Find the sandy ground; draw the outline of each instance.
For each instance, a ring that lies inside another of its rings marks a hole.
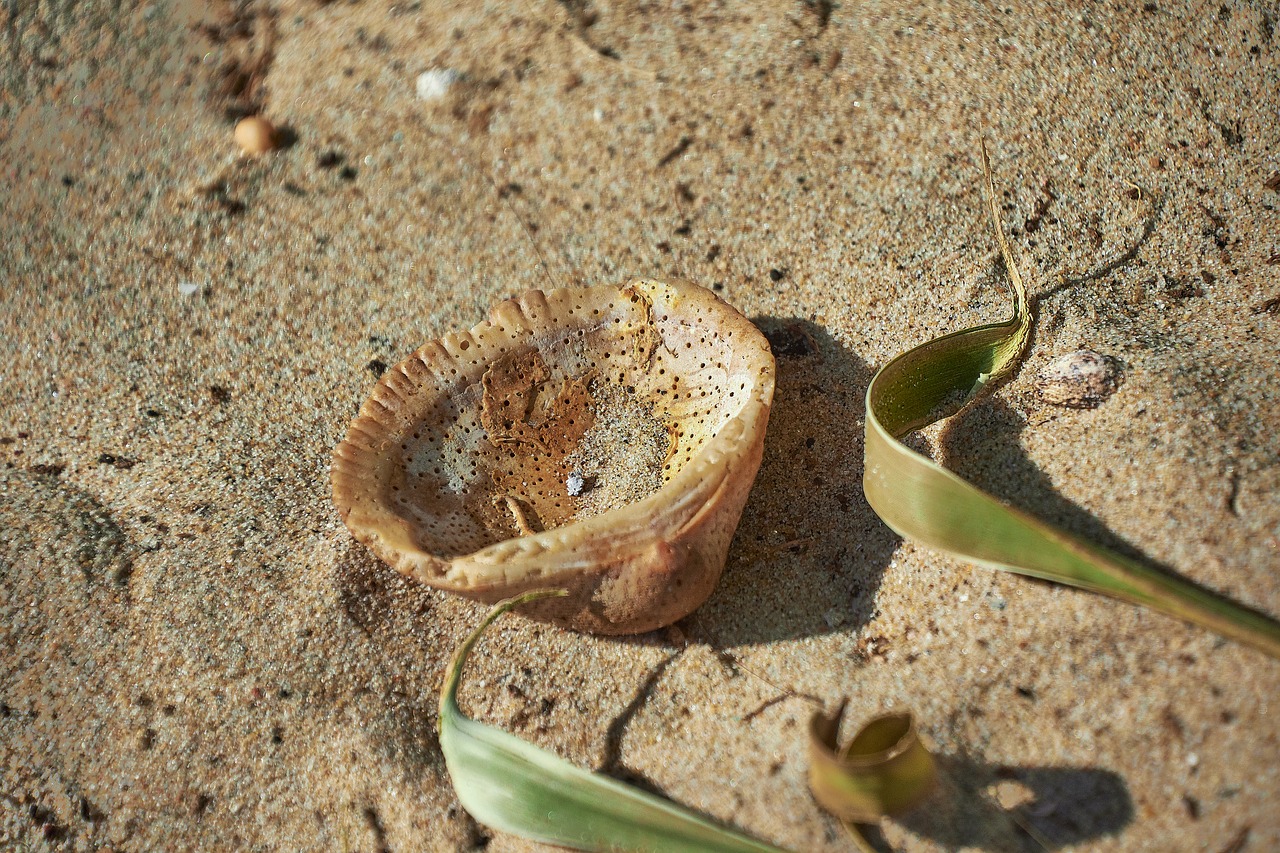
[[[977,145],[984,128],[1040,321],[1026,367],[999,395],[922,443],[970,478],[1060,524],[1130,551],[1273,614],[1280,614],[1280,214],[1280,15],[1273,4],[1136,2],[1061,13],[1056,4],[840,3],[651,4],[359,2],[48,2],[0,7],[0,357],[0,848],[26,850],[532,850],[529,844],[479,828],[455,803],[432,728],[443,664],[482,608],[402,580],[351,541],[329,500],[328,456],[381,370],[433,336],[478,322],[493,301],[532,288],[678,275],[712,287],[786,345],[763,466],[714,597],[676,630],[625,640],[582,637],[513,617],[480,648],[462,698],[469,712],[583,764],[636,780],[759,836],[803,852],[852,849],[805,789],[804,726],[815,700],[852,696],[855,719],[906,705],[942,760],[947,784],[928,808],[882,826],[882,850],[1280,850],[1280,665],[1257,652],[1132,606],[965,565],[895,538],[861,498],[862,400],[872,370],[909,345],[1003,315],[1005,296],[981,202]],[[1053,357],[1083,346],[1120,360],[1124,383],[1095,411],[1049,406],[1034,393],[1035,373]],[[256,109],[290,130],[292,147],[253,161],[236,157],[233,118]],[[419,98],[417,76],[434,68],[460,75],[442,99]]]

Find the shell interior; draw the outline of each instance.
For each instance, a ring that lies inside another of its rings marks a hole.
[[[631,570],[680,572],[687,562],[700,574],[697,595],[709,594],[757,467],[773,388],[773,360],[763,336],[746,319],[702,287],[637,280],[625,286],[532,292],[494,307],[488,322],[427,344],[383,376],[333,457],[334,499],[349,528],[387,562],[425,582],[490,599],[545,574],[568,586],[569,575],[620,574],[626,553],[648,555]],[[694,529],[705,543],[687,540]]]
[[[660,314],[650,323],[647,301],[633,293],[592,307],[585,301],[549,307],[585,321],[550,337],[511,347],[485,369],[479,383],[445,383],[402,433],[390,488],[392,507],[412,525],[415,541],[423,550],[450,559],[514,537],[557,527],[645,498],[678,472],[735,412],[737,396],[747,385],[729,388],[730,339],[721,339],[713,327],[698,328]],[[578,469],[590,487],[577,497],[568,495],[568,477]],[[399,367],[407,378],[413,371],[414,358]],[[489,331],[505,336],[509,330],[500,326]]]

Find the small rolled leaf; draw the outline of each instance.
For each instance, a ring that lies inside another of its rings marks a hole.
[[[505,612],[532,600],[566,594],[563,590],[537,590],[500,602],[458,649],[446,673],[440,701],[439,740],[456,793],[463,806],[480,824],[544,843],[585,851],[634,851],[648,853],[786,853],[780,849],[718,825],[671,802],[608,777],[579,768],[504,731],[472,720],[462,714],[456,700],[462,671],[470,650],[487,627]]]
[[[809,785],[817,802],[841,820],[853,823],[874,823],[883,817],[900,814],[912,808],[928,795],[936,784],[937,772],[933,759],[920,740],[912,715],[906,712],[884,715],[869,721],[843,748],[837,744],[840,721],[847,704],[844,699],[830,716],[816,711],[810,722],[810,746]]]
[[[992,222],[1014,290],[1014,313],[1007,321],[959,331],[936,339],[901,354],[878,371],[869,385],[866,401],[864,491],[870,505],[887,525],[903,536],[975,563],[1088,589],[1140,604],[1210,629],[1280,658],[1280,623],[1176,576],[1159,570],[1068,533],[1005,504],[905,446],[900,437],[956,413],[994,383],[1010,374],[1018,365],[1030,334],[1031,318],[1024,287],[1002,228],[984,145],[983,156]]]

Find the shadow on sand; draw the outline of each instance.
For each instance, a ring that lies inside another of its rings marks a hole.
[[[1000,398],[989,398],[948,423],[940,438],[940,447],[946,466],[965,479],[993,495],[1022,509],[1039,518],[1130,558],[1155,566],[1151,560],[1118,536],[1094,515],[1061,495],[1050,479],[1023,451],[1019,435],[1027,426],[1022,416]],[[1172,573],[1167,567],[1158,566],[1161,570]]]
[[[875,594],[899,538],[878,519],[862,495],[864,398],[872,373],[868,365],[813,322],[793,318],[757,317],[752,320],[767,335],[777,360],[777,382],[762,464],[733,543],[725,573],[712,597],[691,618],[692,631],[719,646],[760,643],[854,629],[867,623],[874,611]]]
[[[1081,844],[1120,832],[1134,818],[1133,804],[1123,779],[1112,771],[1088,768],[989,765],[961,756],[935,756],[939,770],[939,785],[927,801],[894,821],[909,831],[934,841],[944,849],[977,849],[994,853],[1033,853]],[[892,850],[878,828],[870,826],[864,834],[875,850]]]

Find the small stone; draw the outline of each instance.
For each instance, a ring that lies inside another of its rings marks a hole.
[[[1034,804],[1037,798],[1034,790],[1021,781],[1013,779],[1007,779],[996,783],[987,790],[1004,811],[1009,811]]]
[[[1090,350],[1079,350],[1055,358],[1039,374],[1036,381],[1036,387],[1040,396],[1045,402],[1055,405],[1077,408],[1095,408],[1112,395],[1121,383],[1121,372],[1118,360]]]
[[[320,154],[317,158],[316,163],[319,168],[329,170],[341,165],[345,160],[345,155],[336,150],[330,149]]]
[[[199,284],[191,281],[180,281],[178,284],[179,293],[183,296],[190,296],[196,293],[200,288]]]
[[[258,155],[271,151],[278,147],[279,142],[278,135],[274,126],[271,122],[259,116],[250,116],[240,120],[235,127],[234,136],[236,142],[245,154],[252,155]]]
[[[445,97],[451,87],[457,80],[459,76],[457,72],[451,69],[431,69],[419,75],[416,80],[416,94],[419,99],[425,101],[436,101]]]
[[[205,793],[192,791],[186,794],[183,798],[188,811],[193,817],[198,817],[204,814],[212,803],[212,797]]]

